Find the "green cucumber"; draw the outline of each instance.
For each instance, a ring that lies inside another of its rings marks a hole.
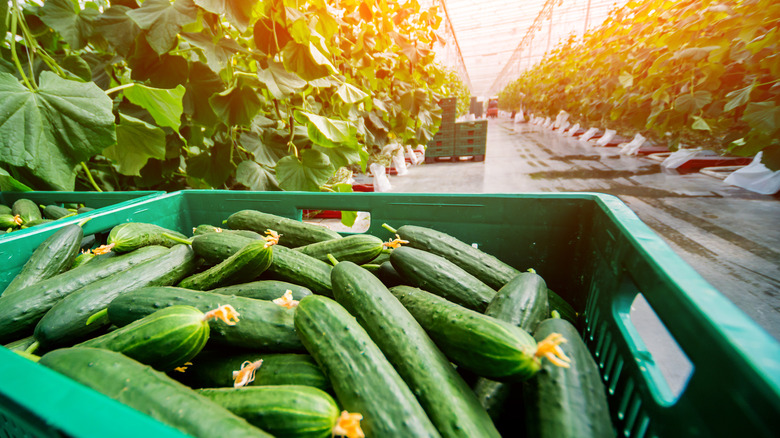
[[[75,346],[80,347],[102,348],[118,352],[161,371],[167,371],[182,365],[194,357],[203,349],[209,336],[209,324],[205,313],[191,306],[171,306],[157,311],[134,322],[100,336],[81,343]]]
[[[228,227],[235,230],[250,230],[263,234],[268,230],[273,230],[281,235],[280,244],[284,246],[292,248],[318,242],[341,238],[342,236],[336,232],[327,228],[275,215],[252,210],[242,210],[231,215],[227,220]]]
[[[561,297],[561,296],[549,289],[548,288],[549,311],[558,311],[562,318],[565,319],[576,326],[578,321],[578,314],[570,304]]]
[[[25,351],[32,346],[35,342],[35,338],[31,335],[8,343],[2,346],[12,351]]]
[[[500,437],[499,433],[469,387],[415,319],[375,276],[352,262],[340,262],[333,269],[332,275],[333,291],[336,300],[350,312],[376,343],[417,397],[429,417],[443,437]]]
[[[151,245],[159,245],[170,247],[178,244],[178,241],[165,236],[164,234],[168,234],[179,239],[186,239],[186,236],[178,232],[167,229],[154,224],[134,222],[128,222],[113,227],[109,234],[107,241],[107,245],[113,245],[112,250],[119,253],[132,251],[141,247]]]
[[[96,257],[98,255],[91,252],[83,252],[78,255],[74,260],[72,265],[70,269],[72,269],[87,263]],[[114,254],[116,253],[110,252],[108,254]]]
[[[313,293],[306,287],[287,282],[274,280],[262,280],[253,282],[234,285],[210,290],[210,292],[226,295],[232,295],[263,300],[271,300],[279,298],[288,290],[292,291],[293,299],[299,301],[304,297]]]
[[[171,373],[172,377],[193,388],[230,387],[234,385],[233,371],[240,370],[243,363],[263,360],[262,365],[256,369],[255,378],[249,385],[263,386],[272,385],[299,385],[308,386],[330,391],[331,385],[313,358],[307,354],[298,354],[282,353],[272,354],[261,352],[231,352],[220,349],[218,350],[204,350],[190,361],[192,363],[184,371]]]
[[[28,199],[21,198],[14,202],[12,206],[12,211],[13,215],[19,215],[23,223],[27,223],[38,219],[42,219],[42,215],[40,209],[36,203]]]
[[[438,296],[419,289],[398,285],[390,290],[410,312],[449,359],[454,363],[481,376],[501,381],[522,381],[535,375],[540,370],[540,359],[535,355],[547,349],[541,349],[527,332],[516,326],[500,320],[465,308]]]
[[[24,223],[21,227],[23,229],[30,228],[36,226],[53,222],[53,220],[47,219],[36,219],[29,222]]]
[[[82,206],[82,207],[77,208],[77,214],[80,214],[88,212],[93,211],[96,209],[91,207]]]
[[[0,326],[0,343],[32,332],[38,322],[55,304],[68,295],[97,281],[128,269],[153,258],[159,257],[168,252],[166,248],[159,246],[149,246],[127,254],[110,257],[106,254],[91,262],[20,290],[15,293],[0,295]]]
[[[108,319],[118,326],[123,326],[152,313],[160,308],[175,305],[190,305],[204,312],[208,311],[220,305],[230,304],[239,314],[239,322],[234,326],[227,326],[221,323],[211,322],[210,343],[244,349],[263,349],[270,352],[293,352],[302,350],[302,344],[295,332],[293,321],[294,311],[268,301],[204,292],[172,287],[148,287],[129,292],[114,299],[108,307]]]
[[[13,215],[11,207],[8,206],[4,204],[0,204],[0,215]]]
[[[408,246],[438,255],[448,260],[489,286],[497,290],[521,272],[494,257],[448,234],[429,228],[410,225],[405,225],[398,228],[397,233],[402,239],[409,241]]]
[[[329,262],[328,253],[340,261],[348,261],[360,264],[370,261],[380,254],[383,249],[383,244],[382,240],[374,236],[366,234],[356,234],[339,239],[334,239],[327,241],[315,243],[295,248],[295,250],[303,253],[324,262]]]
[[[314,293],[328,296],[332,296],[331,285],[331,275],[332,265],[321,261],[307,255],[282,246],[276,245],[273,260],[271,264],[264,275],[264,277],[294,283],[308,288]]]
[[[390,255],[393,251],[389,249],[385,249],[376,257],[368,263],[380,265],[384,263],[385,262],[389,262],[390,258]]]
[[[271,436],[220,406],[167,376],[120,353],[101,349],[80,347],[55,350],[42,356],[39,363],[161,422],[196,437],[248,437],[271,438]]]
[[[246,420],[250,423],[278,437],[315,438],[329,438],[333,436],[333,430],[340,417],[340,410],[332,397],[322,390],[306,386],[286,385],[284,386],[258,386],[242,388],[201,389],[198,393]]]
[[[10,214],[0,214],[0,228],[5,229],[13,228],[17,228],[21,226],[21,219],[17,216]]]
[[[86,321],[95,313],[106,308],[111,301],[122,294],[145,286],[174,284],[196,269],[196,256],[188,245],[176,245],[163,254],[115,274],[92,283],[72,293],[53,306],[39,322],[35,329],[35,336],[43,348],[49,348],[71,344],[83,340],[92,333],[108,325],[108,318],[102,317],[87,326]]]
[[[295,314],[295,327],[305,347],[319,364],[330,380],[339,401],[345,410],[363,415],[361,426],[367,437],[436,437],[440,436],[409,388],[360,324],[338,303],[326,297],[312,295],[301,300]]]
[[[406,284],[407,282],[395,269],[390,261],[386,261],[379,265],[379,267],[375,273],[374,273],[386,287],[391,287]]]
[[[256,278],[270,266],[273,256],[273,245],[268,243],[264,239],[254,240],[220,263],[204,271],[183,279],[178,286],[184,288],[196,290],[207,290],[250,281]]]
[[[259,239],[263,236],[253,231],[245,230],[235,230],[225,229],[206,224],[202,224],[197,227],[193,228],[193,235],[195,236],[208,234],[212,233],[216,233],[237,234],[246,237],[254,239]]]
[[[540,322],[547,318],[549,314],[549,307],[546,283],[538,274],[530,272],[526,272],[518,275],[500,289],[485,311],[485,315],[493,317],[517,326],[528,332],[532,333]],[[474,386],[474,392],[482,405],[490,414],[493,419],[499,418],[502,413],[506,400],[512,390],[512,385],[483,378],[479,378]]]
[[[560,438],[615,437],[615,432],[611,420],[606,391],[598,367],[575,327],[564,319],[553,318],[541,322],[533,336],[539,341],[554,333],[561,333],[569,341],[558,346],[571,360],[569,369],[561,369],[548,362],[542,364],[542,370],[536,377],[523,384],[523,394],[525,410],[525,423],[529,436],[544,438]]]
[[[43,207],[42,212],[44,218],[54,220],[60,219],[69,216],[74,215],[75,213],[65,208],[55,205],[50,205]]]
[[[223,233],[211,233],[196,235],[192,240],[192,246],[194,251],[207,262],[214,265],[223,261],[237,252],[246,245],[261,238],[255,239],[233,233],[221,232]]]
[[[5,289],[3,295],[11,294],[29,286],[52,277],[70,268],[79,251],[84,232],[78,224],[72,224],[61,228],[41,243],[32,254],[21,270]]]
[[[392,251],[390,258],[392,265],[402,278],[406,279],[412,285],[424,289],[473,310],[484,311],[495,295],[495,291],[478,279],[446,259],[432,253],[409,247],[399,247]]]

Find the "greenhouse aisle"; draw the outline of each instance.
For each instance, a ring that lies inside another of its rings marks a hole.
[[[619,197],[649,226],[659,234],[691,266],[776,338],[780,339],[780,214],[780,203],[776,197],[760,195],[724,184],[716,178],[697,173],[684,175],[662,173],[658,162],[645,158],[621,156],[616,148],[594,147],[527,124],[514,124],[507,118],[489,121],[486,158],[484,162],[441,162],[411,167],[407,175],[391,177],[392,191],[398,193],[427,192],[452,193],[493,193],[591,191],[613,194]]]

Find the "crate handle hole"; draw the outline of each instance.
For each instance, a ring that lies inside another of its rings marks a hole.
[[[367,211],[328,210],[303,208],[302,211],[304,222],[320,226],[331,229],[340,233],[363,233],[367,232],[371,224],[371,214]],[[353,217],[355,221],[350,227],[343,222],[349,223]]]

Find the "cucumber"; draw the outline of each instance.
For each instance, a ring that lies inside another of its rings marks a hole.
[[[264,277],[294,283],[308,288],[314,293],[328,296],[332,296],[331,283],[331,265],[304,254],[285,247],[277,245],[274,250],[274,256],[271,264],[264,275]]]
[[[77,208],[77,214],[80,214],[88,212],[93,211],[96,209],[91,207],[82,206],[82,207]]]
[[[47,219],[36,219],[25,223],[20,227],[23,229],[28,228],[40,225],[53,222],[53,220]]]
[[[236,230],[224,229],[210,225],[203,224],[193,229],[193,235],[196,236],[214,233],[239,234],[238,235],[254,239],[259,239],[263,236],[253,231],[245,230]]]
[[[55,205],[50,205],[43,207],[42,212],[43,217],[47,219],[55,220],[63,218],[69,216],[76,214],[75,213],[65,208]]]
[[[252,241],[237,252],[217,265],[210,268],[205,271],[198,273],[184,279],[179,283],[179,287],[197,290],[207,290],[222,286],[228,286],[233,284],[247,282],[256,278],[268,268],[273,258],[273,244],[261,239]]]
[[[392,251],[388,251],[383,251],[368,263],[381,265],[385,262],[389,262],[390,258],[390,255]]]
[[[209,325],[206,314],[191,306],[171,306],[157,311],[130,324],[76,345],[78,347],[102,348],[118,352],[161,371],[167,371],[182,365],[194,357],[203,349],[209,336]]]
[[[42,219],[42,215],[40,209],[36,203],[28,199],[21,198],[14,202],[12,206],[12,211],[13,215],[19,215],[23,223],[31,222],[38,219]]]
[[[553,318],[541,322],[533,336],[539,341],[554,333],[560,333],[569,341],[559,346],[570,359],[570,369],[561,369],[548,362],[542,365],[542,369],[535,378],[523,383],[523,394],[525,410],[525,422],[529,436],[545,438],[550,437],[560,438],[615,437],[615,432],[611,422],[606,391],[598,367],[575,327],[566,320]]]
[[[553,310],[559,312],[561,318],[565,319],[576,326],[578,321],[578,314],[570,304],[561,297],[561,296],[549,289],[548,290],[549,309],[552,313]]]
[[[496,258],[450,235],[430,228],[410,225],[405,225],[398,228],[397,233],[402,239],[409,241],[408,246],[429,252],[445,258],[492,288],[497,290],[521,272]]]
[[[24,288],[52,277],[70,268],[78,253],[83,235],[83,229],[75,223],[61,228],[41,243],[35,250],[21,270],[4,290],[3,296],[17,292]]]
[[[207,262],[214,265],[220,263],[231,256],[250,243],[259,239],[251,238],[234,233],[221,232],[223,233],[209,233],[195,236],[192,240],[192,246],[194,251]]]
[[[540,358],[536,355],[542,355],[553,348],[561,340],[553,341],[546,340],[539,346],[527,332],[511,324],[465,308],[440,297],[422,290],[405,286],[397,286],[390,290],[416,319],[446,356],[454,363],[481,376],[501,381],[522,381],[535,375],[540,370]]]
[[[549,316],[549,308],[546,283],[538,274],[530,272],[520,274],[501,288],[488,306],[485,314],[517,326],[528,332],[532,333],[540,322]],[[513,389],[513,385],[481,378],[474,384],[474,392],[482,405],[488,412],[494,420],[500,418],[506,400]]]
[[[295,327],[305,347],[319,364],[330,381],[340,403],[346,410],[364,415],[361,426],[367,437],[436,437],[440,436],[411,391],[366,332],[342,306],[327,297],[312,295],[302,299],[295,313]]]
[[[218,345],[222,345],[243,349],[260,349],[271,352],[293,352],[302,350],[302,344],[295,332],[293,321],[294,311],[268,301],[169,287],[148,287],[129,292],[114,299],[108,307],[108,319],[118,326],[123,326],[152,313],[160,308],[175,305],[190,305],[204,312],[221,305],[230,304],[239,314],[239,322],[234,327],[214,322],[210,323],[210,341]]]
[[[31,335],[8,343],[2,346],[12,351],[24,351],[28,349],[35,342],[35,338]]]
[[[107,245],[113,245],[112,250],[119,253],[128,252],[141,247],[151,245],[159,245],[168,247],[172,247],[180,242],[163,235],[166,233],[181,239],[187,239],[183,234],[153,224],[134,222],[128,222],[113,227],[109,234],[107,241]]]
[[[348,261],[360,264],[370,261],[380,254],[384,248],[382,240],[374,236],[366,234],[356,234],[339,239],[334,239],[327,241],[315,243],[295,248],[295,250],[303,253],[324,262],[329,262],[328,255],[329,253],[339,261]]]
[[[282,281],[270,280],[262,280],[253,282],[224,287],[211,290],[210,292],[226,295],[232,295],[263,300],[272,300],[280,297],[288,290],[292,291],[293,299],[299,301],[304,297],[313,293],[306,287],[291,283]]]
[[[21,218],[17,216],[10,214],[0,214],[0,228],[5,229],[11,229],[20,227],[22,225]]]
[[[386,261],[379,265],[379,267],[375,274],[386,287],[391,287],[405,284],[408,282],[400,276],[393,266],[390,261]]]
[[[188,245],[176,245],[163,254],[115,274],[92,283],[72,293],[53,306],[39,322],[35,329],[35,337],[44,349],[71,344],[82,340],[90,334],[108,325],[108,318],[102,317],[87,326],[86,321],[95,313],[107,307],[117,296],[145,286],[174,284],[194,270],[196,266],[196,257]]]
[[[126,270],[134,266],[167,253],[169,249],[159,246],[149,246],[123,255],[111,257],[100,256],[100,260],[95,260],[87,265],[80,266],[11,294],[4,294],[0,296],[0,327],[0,342],[5,342],[17,337],[31,333],[40,319],[59,301],[70,294],[101,279]]]
[[[334,296],[357,320],[376,343],[414,393],[431,420],[443,437],[501,437],[488,415],[480,405],[471,389],[452,366],[450,362],[436,346],[420,325],[404,307],[387,289],[380,280],[366,270],[351,262],[340,262],[333,268],[332,279]]]
[[[272,354],[261,352],[231,352],[220,349],[218,350],[205,350],[193,358],[190,365],[182,372],[171,373],[172,377],[193,388],[224,387],[234,387],[233,371],[239,370],[244,362],[255,362],[262,359],[262,365],[255,371],[255,378],[249,385],[261,386],[276,385],[299,385],[308,386],[330,391],[331,385],[313,358],[307,354]]]
[[[251,230],[262,234],[269,229],[275,231],[281,235],[280,244],[284,246],[292,248],[318,242],[343,238],[340,234],[327,228],[275,215],[252,210],[243,210],[230,215],[227,220],[228,227],[235,230]]]
[[[130,407],[150,416],[159,421],[196,437],[215,437],[220,436],[273,438],[271,436],[220,406],[167,376],[120,353],[101,349],[79,347],[56,350],[42,356],[39,363]]]
[[[72,265],[70,269],[73,269],[84,264],[85,264],[95,258],[98,255],[91,252],[83,252],[78,255],[74,260]],[[114,254],[116,253],[110,252],[108,254]]]
[[[0,215],[13,215],[11,207],[8,206],[4,204],[0,204]]]
[[[390,258],[392,265],[402,278],[406,279],[411,285],[424,289],[470,309],[483,312],[496,294],[493,289],[448,260],[434,254],[418,249],[407,247],[399,247],[392,251]]]
[[[315,438],[329,438],[333,436],[333,430],[340,417],[340,410],[331,396],[321,390],[307,386],[285,385],[283,386],[258,386],[243,388],[201,389],[198,393],[246,420],[250,423],[278,437]]]

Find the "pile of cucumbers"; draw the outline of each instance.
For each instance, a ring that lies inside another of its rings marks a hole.
[[[604,388],[597,367],[576,329],[577,313],[531,269],[522,272],[456,238],[429,228],[407,225],[391,230],[395,237],[389,243],[367,233],[343,236],[326,228],[252,210],[234,212],[220,227],[202,224],[186,234],[152,224],[128,222],[115,226],[90,258],[76,262],[85,240],[80,225],[64,226],[42,243],[0,297],[0,344],[192,436],[323,437],[615,437]]]
[[[22,198],[15,201],[11,206],[0,204],[0,235],[8,233],[17,230],[31,227],[78,214],[90,211],[95,209],[78,204],[67,204],[62,206],[54,204],[48,205],[39,205],[31,200]]]

